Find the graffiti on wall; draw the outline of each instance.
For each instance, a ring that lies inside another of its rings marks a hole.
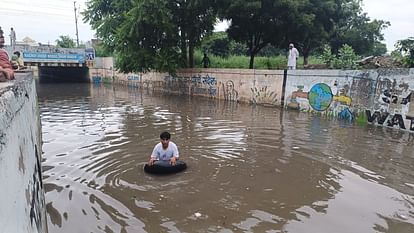
[[[373,79],[369,78],[369,73],[365,72],[362,73],[354,78],[353,77],[352,84],[351,82],[348,86],[349,90],[349,96],[352,96],[352,106],[357,109],[363,109],[367,108],[372,105],[373,97],[375,94],[375,87],[376,83],[375,79]]]
[[[287,104],[287,108],[294,109],[305,111],[313,111],[317,112],[322,113],[330,117],[337,117],[341,119],[346,119],[352,121],[354,118],[353,111],[351,110],[352,100],[348,95],[350,88],[348,84],[341,85],[340,87],[336,79],[331,86],[325,83],[317,83],[312,86],[308,92],[303,91],[304,87],[301,85],[297,86],[297,90],[291,93],[290,100]]]
[[[409,88],[409,84],[403,80],[399,82],[395,79],[391,80],[386,78],[385,79],[379,80],[377,84],[377,90],[374,103],[373,108],[366,109],[365,113],[367,117],[367,121],[370,123],[375,124],[403,129],[408,129],[412,131],[414,130],[414,105],[410,105],[411,101],[412,92]]]
[[[186,77],[167,76],[164,78],[165,84],[165,89],[171,91],[177,92],[180,94],[186,94],[193,95],[191,94],[202,95],[206,95],[210,97],[217,97],[217,82],[216,78],[208,75],[204,76],[200,75],[196,75],[198,76]]]
[[[230,101],[237,102],[239,97],[238,96],[238,92],[235,88],[234,82],[232,80],[228,80],[226,83],[222,83],[222,89],[224,93],[224,99],[228,101]]]
[[[215,77],[212,77],[208,75],[202,77],[203,88],[206,90],[206,94],[210,96],[211,97],[215,97],[217,94],[217,82]]]
[[[375,71],[366,71],[358,73],[350,78],[347,74],[332,81],[325,80],[325,82],[315,83],[306,86],[300,84],[305,82],[296,82],[296,89],[289,94],[286,99],[286,107],[288,108],[311,112],[317,112],[323,115],[351,121],[357,121],[358,123],[379,125],[406,130],[414,131],[414,105],[411,104],[412,92],[412,88],[413,82],[406,69],[399,71],[388,71],[386,77],[381,76],[383,73]]]
[[[180,94],[189,94],[189,78],[187,77],[180,77],[172,76],[168,75],[167,77],[166,75],[164,79],[165,83],[164,90],[168,91],[169,92]]]
[[[319,111],[325,111],[330,105],[333,99],[333,96],[331,88],[327,85],[323,83],[318,83],[313,86],[310,90],[308,94],[309,105],[310,104],[314,110]]]
[[[127,80],[130,81],[142,81],[142,77],[141,75],[133,74],[129,74],[131,75],[127,75]]]
[[[251,103],[252,102],[253,104],[264,105],[276,105],[277,101],[277,93],[268,90],[268,86],[263,86],[265,87],[256,88],[258,87],[251,88],[251,91],[253,95]]]
[[[304,86],[303,85],[300,85],[296,86],[297,90],[292,92],[290,96],[290,100],[287,104],[287,107],[290,109],[301,110],[305,109],[304,105],[308,105],[308,92],[304,92],[303,90]]]
[[[96,71],[92,72],[92,82],[96,84],[99,83],[103,82],[102,81],[103,74],[102,73],[100,70],[94,70]]]

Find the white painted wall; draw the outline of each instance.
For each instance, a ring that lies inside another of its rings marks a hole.
[[[0,181],[1,187],[0,196],[0,233],[28,233],[47,232],[44,196],[41,173],[41,130],[40,121],[35,84],[32,73],[16,74],[16,80],[11,82],[0,83]]]
[[[290,109],[316,113],[333,118],[337,118],[365,124],[372,124],[401,129],[414,132],[414,102],[414,73],[414,69],[385,69],[363,70],[287,70],[286,77],[283,70],[226,69],[186,69],[178,70],[174,76],[163,73],[124,74],[115,73],[110,82],[119,83],[140,88],[176,94],[205,96],[203,97],[222,99],[228,101],[250,103],[267,106],[284,106]],[[92,73],[99,73],[104,77],[106,73],[104,68],[92,69]],[[110,62],[101,62],[103,67],[108,66]]]
[[[178,70],[176,76],[171,76],[166,73],[160,73],[152,72],[136,74],[132,73],[126,74],[115,72],[113,78],[107,79],[108,75],[110,63],[104,59],[96,63],[101,67],[90,68],[90,73],[91,81],[96,83],[97,79],[101,82],[111,82],[129,85],[152,90],[178,94],[195,95],[226,100],[236,102],[254,103],[260,105],[282,106],[283,70],[262,70],[240,69],[186,69]]]
[[[377,125],[401,129],[414,132],[414,69],[403,68],[399,69],[352,70],[300,70],[288,71],[285,95],[285,106],[307,112],[316,112],[314,105],[318,100],[308,98],[308,93],[312,93],[312,88],[320,84],[324,84],[330,88],[332,98],[327,109],[323,111],[318,111],[323,115],[327,115],[336,118],[340,118],[361,123],[371,123]],[[319,101],[323,102],[322,96]]]

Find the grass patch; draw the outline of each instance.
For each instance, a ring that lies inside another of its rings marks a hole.
[[[211,55],[209,55],[210,63],[210,68],[224,68],[245,69],[249,68],[250,57],[246,56],[236,56],[222,57]],[[281,70],[287,68],[287,57],[279,55],[281,56],[269,57],[255,57],[254,62],[254,69],[258,69]],[[195,67],[199,68],[203,68],[202,60],[203,54],[199,51],[195,51],[194,57]],[[309,64],[324,64],[320,58],[313,56],[308,58]],[[303,68],[303,57],[299,57],[297,67],[299,69]]]

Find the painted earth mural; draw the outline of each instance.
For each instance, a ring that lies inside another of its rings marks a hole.
[[[314,110],[319,111],[325,111],[330,105],[333,99],[333,95],[330,87],[326,84],[322,83],[318,83],[313,86],[310,90],[308,94],[309,105],[310,104]]]

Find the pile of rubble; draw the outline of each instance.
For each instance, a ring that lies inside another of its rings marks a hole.
[[[355,62],[358,66],[358,68],[367,69],[388,68],[401,68],[405,66],[401,63],[402,62],[394,59],[390,56],[388,55],[384,55],[386,56],[369,56]],[[304,69],[329,69],[328,65],[324,64],[308,64],[303,66]]]
[[[365,69],[387,68],[396,68],[403,67],[403,65],[401,62],[394,59],[390,56],[369,56],[357,61],[358,66]]]

